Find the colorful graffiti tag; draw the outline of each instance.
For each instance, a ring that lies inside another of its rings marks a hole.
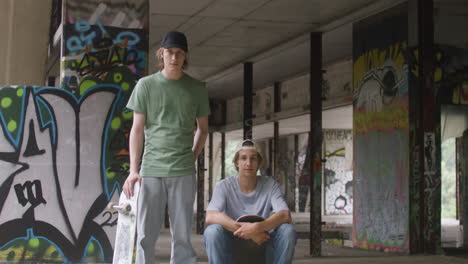
[[[354,127],[354,187],[353,242],[355,246],[370,249],[380,249],[388,251],[409,251],[409,232],[408,228],[409,210],[408,190],[409,158],[408,79],[407,44],[407,19],[405,11],[400,7],[387,12],[388,16],[379,13],[379,23],[358,22],[354,26],[353,40],[354,46],[354,65],[353,69],[354,95]]]
[[[147,74],[148,28],[148,15],[144,11],[148,4],[148,1],[132,0],[112,1],[67,1],[64,32],[61,82],[63,87],[77,96],[81,96],[91,87],[97,84],[114,84],[122,87],[122,100],[118,103],[116,114],[112,119],[111,128],[108,135],[110,143],[106,158],[106,173],[110,180],[109,189],[113,186],[114,182],[118,185],[122,184],[128,174],[129,167],[128,138],[131,125],[132,113],[124,107],[138,79]]]
[[[435,87],[441,104],[465,105],[468,104],[468,49],[461,48],[447,45],[434,45],[434,74],[433,78]],[[413,48],[409,54],[409,58],[411,67],[410,72],[415,78],[419,75],[418,69],[419,71],[418,48]]]
[[[278,180],[282,186],[282,190],[290,210],[295,210],[296,200],[296,181],[295,166],[294,157],[295,159],[294,150],[294,136],[287,136],[279,138],[278,147],[278,168],[277,172],[278,176]]]
[[[109,192],[106,186],[109,182],[106,172],[106,150],[109,144],[108,131],[112,129],[112,118],[122,94],[121,88],[114,85],[98,85],[91,88],[79,98],[64,89],[49,87],[4,87],[0,89],[1,99],[9,98],[11,104],[2,104],[0,113],[2,137],[0,144],[0,166],[4,172],[0,182],[0,258],[8,261],[29,260],[57,261],[66,262],[73,260],[86,261],[104,260],[112,256],[113,235],[116,216],[104,210],[110,199],[117,199],[118,191]]]
[[[324,171],[324,193],[325,198],[324,203],[324,211],[326,215],[352,215],[353,209],[353,186],[352,182],[353,178],[351,157],[348,152],[352,152],[352,130],[328,129],[324,129],[324,145],[326,161]]]
[[[138,79],[147,74],[148,28],[148,0],[79,1],[64,1],[61,67],[61,88],[47,87],[0,87],[0,167],[4,173],[0,178],[0,261],[62,262],[103,262],[111,260],[115,233],[116,215],[104,210],[109,201],[117,199],[129,168],[128,138],[133,113],[125,109],[126,103]]]

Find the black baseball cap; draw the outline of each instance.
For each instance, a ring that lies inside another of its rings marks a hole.
[[[186,52],[188,52],[188,47],[187,40],[186,36],[182,33],[177,31],[169,31],[164,37],[161,43],[161,47],[164,48],[170,48],[174,47],[179,48],[185,51]]]

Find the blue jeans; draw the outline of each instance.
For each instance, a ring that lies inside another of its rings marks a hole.
[[[283,224],[272,231],[270,231],[270,238],[266,243],[266,264],[287,264],[292,262],[297,237],[293,225],[289,224]],[[204,232],[204,238],[208,259],[210,264],[232,264],[232,243],[234,238],[233,233],[226,230],[220,225],[216,224],[212,224],[207,227]]]

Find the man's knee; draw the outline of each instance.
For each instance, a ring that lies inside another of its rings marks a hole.
[[[285,223],[279,226],[276,231],[283,241],[295,243],[297,239],[297,235],[293,225]]]
[[[206,242],[211,242],[215,241],[220,238],[224,236],[225,229],[220,225],[218,224],[212,224],[208,226],[207,226],[204,231],[204,237]]]

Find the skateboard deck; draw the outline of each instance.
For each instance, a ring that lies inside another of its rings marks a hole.
[[[136,230],[137,204],[140,186],[139,183],[134,183],[134,189],[133,196],[128,199],[122,191],[117,205],[112,203],[108,205],[108,210],[118,210],[118,215],[116,237],[114,249],[113,264],[129,264],[133,263]]]
[[[266,263],[265,252],[265,244],[261,245],[256,244],[253,240],[245,240],[241,238],[235,237],[233,243],[233,260],[234,264],[259,264]],[[244,215],[235,220],[238,222],[249,222],[251,223],[264,221],[263,217],[256,215]]]

